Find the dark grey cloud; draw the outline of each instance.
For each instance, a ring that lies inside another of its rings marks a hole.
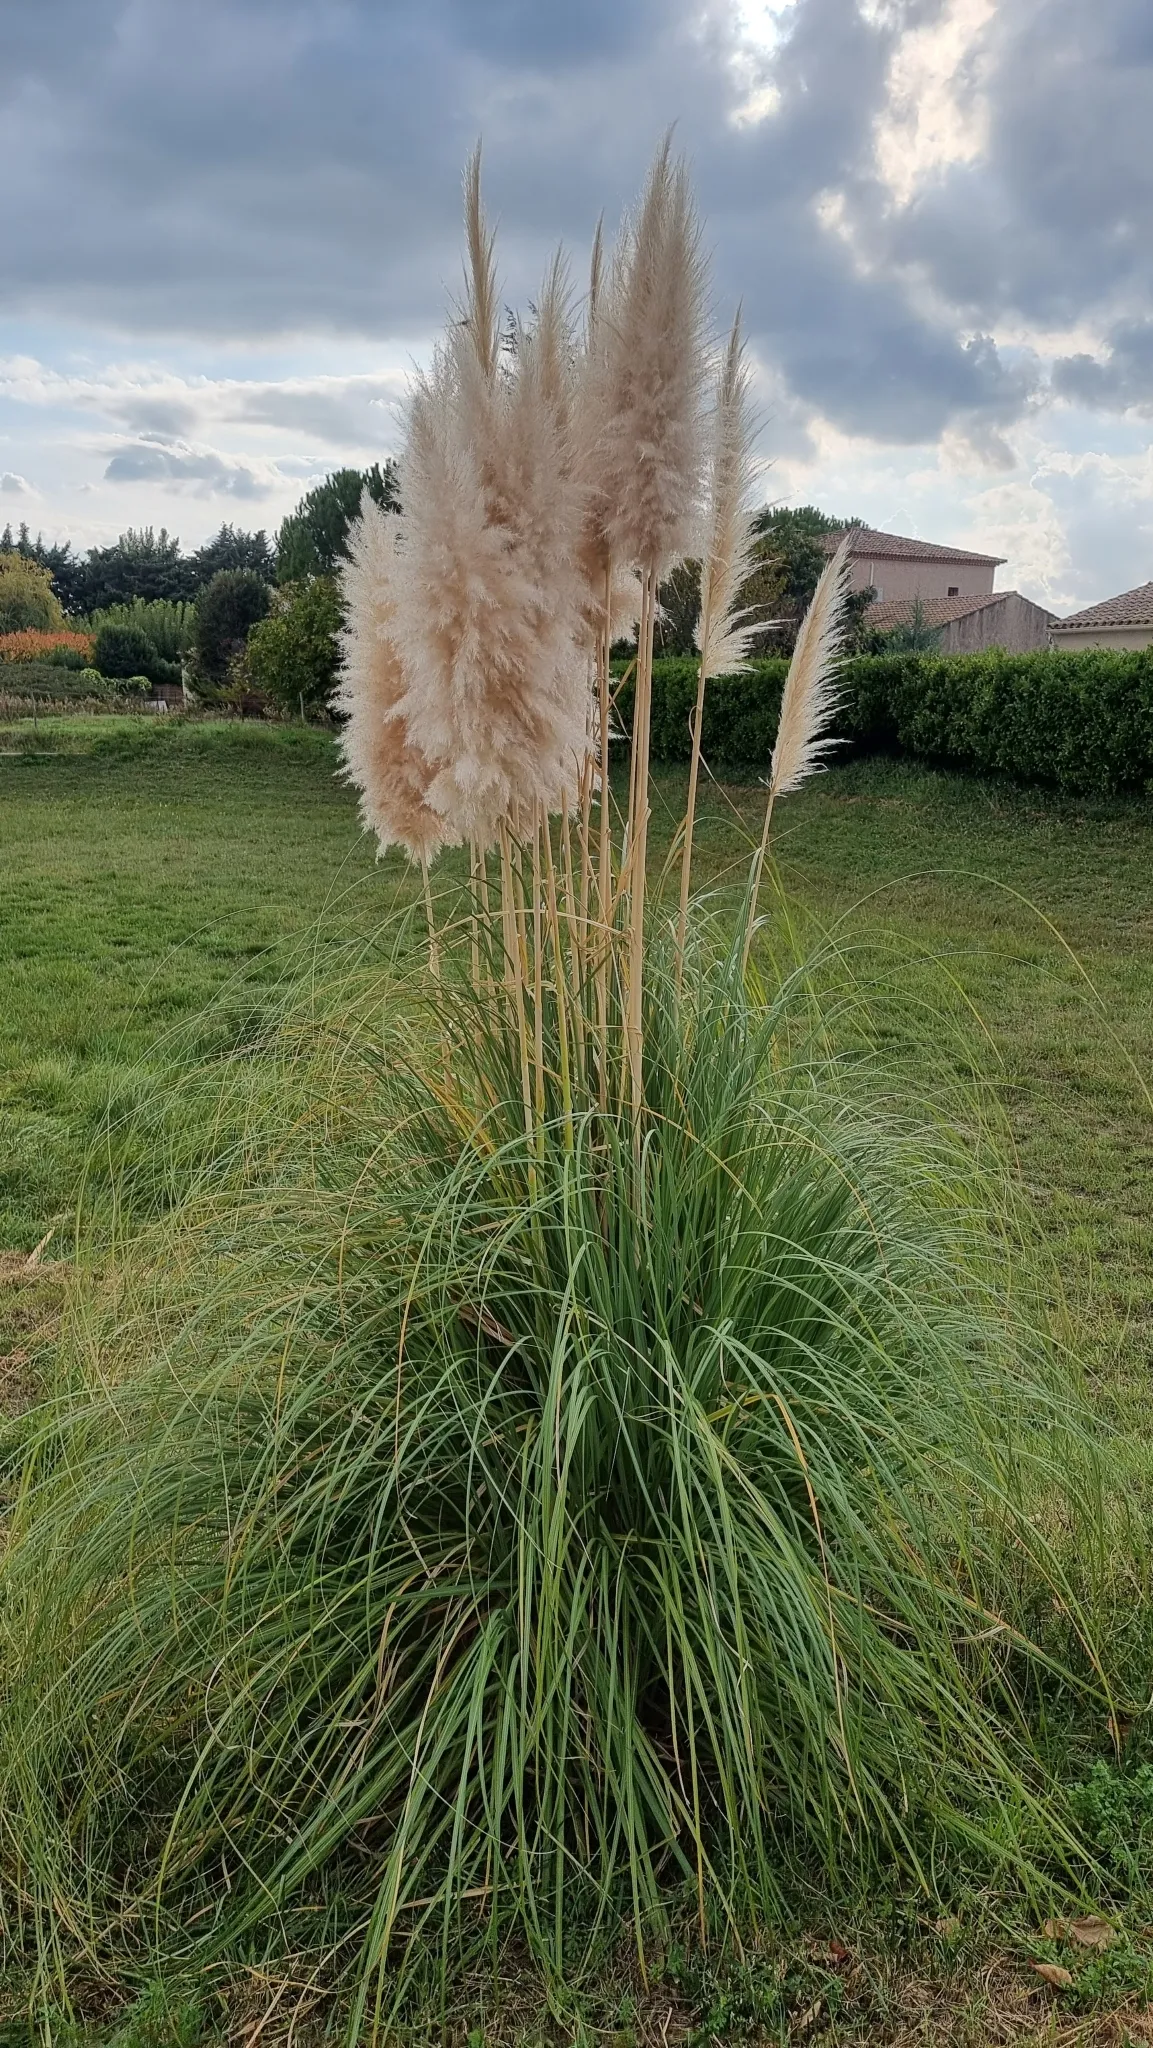
[[[173,448],[151,441],[142,441],[119,449],[110,458],[104,472],[106,481],[133,484],[147,482],[171,485],[195,485],[203,494],[227,496],[243,500],[254,500],[270,496],[274,485],[267,479],[257,475],[249,465],[231,460],[214,451]]]
[[[1119,323],[1109,337],[1107,350],[1100,359],[1084,351],[1057,359],[1053,369],[1053,387],[1059,396],[1092,408],[1111,411],[1153,410],[1153,318]]]
[[[993,463],[1005,458],[1004,433],[1044,396],[1042,367],[1026,347],[1007,350],[990,337],[1000,323],[1089,323],[1113,341],[1097,364],[1062,363],[1056,388],[1095,405],[1133,404],[1138,329],[1153,301],[1153,165],[1148,112],[1153,92],[1153,7],[1148,0],[1003,0],[957,95],[988,108],[988,145],[974,160],[933,177],[903,206],[878,176],[874,140],[900,35],[942,19],[946,0],[795,0],[770,68],[777,110],[758,124],[733,121],[750,74],[740,69],[729,0],[233,0],[45,0],[7,29],[0,87],[0,170],[8,198],[0,310],[225,339],[302,330],[420,338],[438,323],[458,274],[459,167],[481,131],[508,295],[521,300],[539,275],[554,233],[581,248],[602,205],[611,219],[636,188],[657,135],[671,117],[693,157],[716,258],[719,311],[742,295],[754,340],[796,402],[854,434],[914,443],[956,427]],[[389,440],[388,417],[337,393],[254,397],[255,418],[366,445]],[[192,423],[178,402],[144,397],[123,422],[137,434],[188,438]],[[828,194],[840,206],[841,233],[828,225]]]
[[[1001,0],[985,37],[983,79],[988,115],[988,145],[973,163],[954,167],[896,215],[860,213],[871,247],[893,264],[915,266],[960,313],[984,324],[1013,315],[1057,327],[1149,305],[1153,299],[1153,152],[1149,122],[1153,99],[1153,13],[1148,0]]]
[[[633,0],[633,4],[621,6],[618,0],[584,0],[584,5],[542,5],[540,0],[450,0],[445,12],[461,44],[491,59],[503,57],[518,68],[528,63],[550,65],[558,61],[597,61],[638,51],[647,39],[660,33],[668,14],[659,0]]]
[[[349,380],[344,387],[331,390],[312,388],[295,389],[290,385],[258,387],[250,392],[239,389],[232,417],[255,423],[297,430],[332,445],[354,448],[377,445],[391,448],[396,439],[394,404],[401,395],[392,383]]]
[[[109,392],[101,408],[131,430],[143,435],[177,438],[188,435],[196,425],[195,407],[187,401],[162,395],[121,391]]]

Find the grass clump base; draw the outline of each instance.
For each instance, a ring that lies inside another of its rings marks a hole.
[[[1051,1670],[1024,1633],[1041,1594],[1074,1615],[1077,1602],[1042,1531],[1068,1496],[1069,1416],[1049,1386],[1042,1352],[1007,1311],[981,1183],[942,1128],[887,1109],[806,1033],[802,980],[765,1006],[740,972],[739,945],[682,975],[652,954],[646,1002],[645,1139],[638,1158],[629,1088],[605,1111],[592,1091],[524,1126],[518,1038],[503,1007],[443,986],[434,1020],[401,988],[310,1062],[296,1136],[254,1172],[252,1135],[171,1239],[172,1277],[130,1314],[121,1292],[117,1342],[34,1424],[5,1556],[0,1778],[6,1916],[52,1959],[138,1954],[157,1938],[203,1963],[288,1927],[352,1986],[352,2033],[388,2015],[413,1965],[441,1982],[511,1941],[557,1986],[629,1926],[642,1957],[688,1918],[709,1943],[749,1937],[798,1893],[870,1868],[934,1894],[955,1857],[1025,1873],[1038,1845],[1038,1767],[1025,1734],[1029,1691]]]

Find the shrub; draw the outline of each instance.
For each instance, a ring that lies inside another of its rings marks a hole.
[[[1153,649],[1139,652],[1041,650],[1018,655],[994,650],[960,657],[911,653],[850,657],[841,670],[842,702],[834,730],[853,751],[893,750],[979,773],[1005,774],[1049,784],[1067,792],[1098,795],[1143,790],[1153,782]],[[705,694],[703,756],[717,770],[763,767],[771,756],[787,663],[782,660],[757,662],[744,674],[714,679]],[[688,761],[697,669],[694,658],[667,658],[654,664],[652,729],[654,757],[668,762]],[[626,682],[619,694],[617,714],[626,728],[631,718],[632,686]]]
[[[141,631],[161,659],[177,667],[192,645],[195,622],[195,607],[193,603],[179,600],[135,598],[129,602],[110,605],[91,614],[89,623],[94,633],[106,626],[131,627]]]
[[[33,558],[17,552],[1,552],[0,557],[0,635],[29,629],[45,632],[57,631],[63,627],[63,611],[53,591],[51,572]]]
[[[94,651],[95,665],[103,675],[113,679],[128,681],[141,678],[151,683],[180,681],[180,667],[158,655],[153,644],[140,627],[132,625],[109,624],[101,627],[96,636]]]
[[[113,703],[127,687],[121,682],[113,683],[92,669],[69,670],[51,662],[0,663],[0,696],[8,700],[16,699],[46,703],[51,701],[68,702],[86,698],[101,698]]]
[[[46,661],[69,667],[83,667],[92,654],[93,638],[87,633],[61,629],[49,631],[27,628],[0,635],[0,662],[13,663]]]
[[[305,711],[315,714],[326,712],[335,683],[339,659],[338,637],[342,616],[339,594],[333,577],[316,577],[305,583],[288,587],[278,595],[271,615],[254,626],[249,636],[243,664],[243,676],[248,685],[291,713],[298,711],[302,699]]]
[[[250,628],[268,614],[271,594],[269,584],[255,570],[218,570],[196,600],[193,640],[193,670],[197,689],[210,696],[225,692],[234,681],[234,668],[242,654]]]

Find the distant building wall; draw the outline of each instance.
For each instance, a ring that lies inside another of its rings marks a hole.
[[[1051,631],[1051,644],[1054,648],[1076,651],[1098,648],[1110,648],[1122,651],[1137,651],[1153,645],[1153,625],[1118,627],[1100,626],[1064,629],[1057,625]]]
[[[850,558],[853,589],[860,590],[872,585],[882,601],[919,598],[923,600],[960,596],[983,596],[993,592],[995,565],[961,561],[956,562],[893,557],[887,558],[853,554]]]
[[[1022,652],[1048,647],[1053,615],[1015,592],[997,594],[994,600],[942,626],[938,650],[942,653],[971,653],[994,647],[1013,652]]]

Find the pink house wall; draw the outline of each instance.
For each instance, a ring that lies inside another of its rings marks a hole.
[[[872,559],[854,554],[850,558],[853,589],[861,590],[871,585],[877,590],[878,599],[886,601],[919,597],[923,600],[942,598],[950,595],[977,596],[993,593],[995,566],[959,561],[920,560],[900,557]]]

